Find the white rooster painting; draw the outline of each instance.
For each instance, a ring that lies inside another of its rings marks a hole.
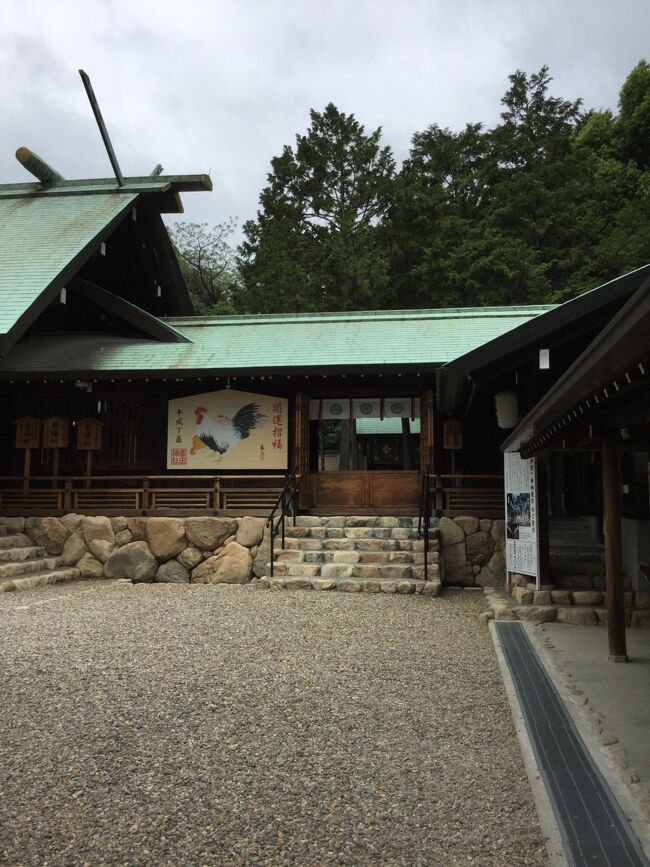
[[[232,389],[223,389],[218,391],[192,395],[171,400],[168,406],[168,469],[207,470],[271,470],[286,469],[288,457],[288,400],[283,397],[251,393]]]
[[[207,448],[222,457],[228,450],[237,446],[244,439],[248,438],[252,430],[261,426],[266,416],[260,412],[259,403],[252,402],[246,404],[240,408],[230,417],[220,413],[214,418],[210,416],[208,408],[202,405],[196,407],[194,411],[195,415],[196,433],[192,439],[192,447],[189,454],[194,455],[199,449]]]

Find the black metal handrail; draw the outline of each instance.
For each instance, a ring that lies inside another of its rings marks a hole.
[[[418,539],[423,539],[424,573],[424,581],[428,580],[429,535],[431,516],[431,477],[429,468],[427,467],[422,476],[420,496],[420,505],[418,521]]]
[[[266,527],[271,528],[270,539],[270,578],[274,573],[274,539],[279,529],[281,532],[282,549],[284,548],[285,540],[285,522],[287,514],[292,511],[293,525],[295,527],[298,498],[302,476],[296,467],[288,477],[282,490],[266,522]],[[276,518],[276,513],[280,509],[280,515]]]

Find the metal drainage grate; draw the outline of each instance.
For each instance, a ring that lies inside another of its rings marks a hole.
[[[567,862],[578,867],[648,867],[648,860],[603,777],[595,765],[557,691],[542,664],[521,623],[495,622],[501,646],[511,674],[534,753],[547,790],[563,841]]]

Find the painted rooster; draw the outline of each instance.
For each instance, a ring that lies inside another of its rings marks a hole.
[[[260,411],[258,403],[250,403],[239,408],[232,418],[220,414],[214,419],[207,415],[208,409],[203,406],[199,406],[195,409],[196,433],[193,437],[190,454],[194,455],[199,450],[206,447],[221,456],[229,449],[235,446],[243,439],[247,438],[252,430],[261,426],[265,417]]]

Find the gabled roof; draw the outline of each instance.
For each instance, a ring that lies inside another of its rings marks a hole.
[[[97,195],[48,198],[42,195],[0,199],[0,352],[5,352],[55,296],[118,223],[137,198],[134,194],[111,193]]]
[[[449,361],[549,310],[549,305],[513,308],[486,308],[298,314],[280,314],[264,316],[202,317],[171,318],[163,320],[190,340],[190,344],[157,343],[96,334],[40,335],[18,345],[0,363],[0,376],[27,375],[37,372],[74,376],[83,373],[166,375],[168,371],[193,374],[226,373],[314,372],[381,371],[407,372],[432,370]]]
[[[6,353],[99,247],[143,196],[153,207],[148,210],[151,236],[158,252],[158,262],[168,276],[170,287],[176,298],[173,312],[189,312],[192,308],[169,241],[158,215],[162,212],[183,212],[178,193],[185,190],[210,190],[212,185],[207,175],[127,177],[120,188],[115,179],[58,180],[49,186],[35,182],[0,185],[0,354]]]
[[[475,348],[445,364],[441,372],[440,395],[441,408],[450,413],[457,412],[462,401],[465,384],[469,376],[474,376],[476,371],[494,364],[505,366],[508,358],[549,339],[563,330],[570,334],[581,327],[586,318],[619,306],[645,283],[650,280],[650,264],[619,277],[559,305],[550,305],[543,315],[522,323],[516,328],[481,344],[477,344]]]

